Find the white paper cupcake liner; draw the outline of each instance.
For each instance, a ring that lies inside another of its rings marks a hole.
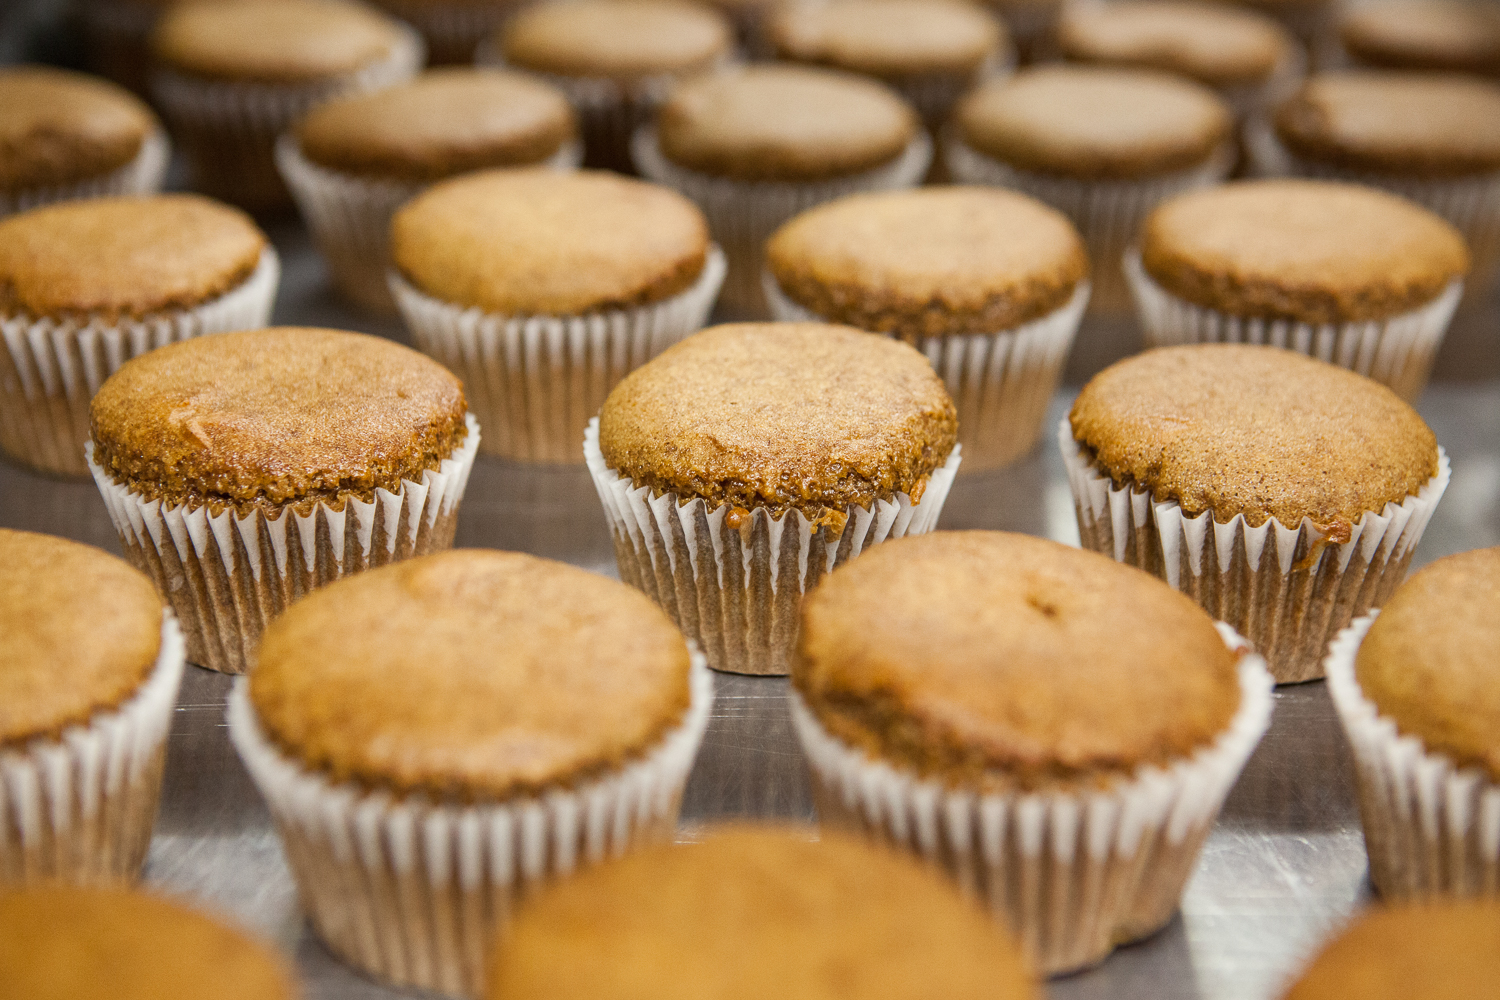
[[[204,79],[159,68],[152,78],[153,95],[191,168],[197,188],[232,203],[253,208],[275,207],[286,204],[290,198],[275,165],[274,146],[278,137],[316,105],[341,94],[381,89],[412,78],[422,66],[426,51],[419,35],[403,25],[400,39],[388,56],[354,72],[325,80],[286,84]]]
[[[135,157],[124,165],[108,173],[67,184],[40,187],[0,193],[0,217],[59,202],[102,197],[155,194],[161,190],[171,155],[171,142],[161,130],[154,130],[147,135]]]
[[[132,696],[116,708],[96,713],[84,724],[67,728],[58,739],[38,739],[16,749],[0,749],[0,885],[55,879],[92,884],[134,880],[145,859],[157,811],[166,751],[166,743],[184,663],[183,639],[171,611],[164,609],[160,651],[151,672]]]
[[[1295,320],[1236,316],[1193,304],[1166,291],[1146,273],[1137,248],[1126,252],[1123,265],[1148,347],[1204,343],[1267,344],[1291,350],[1357,372],[1387,386],[1408,402],[1416,402],[1425,387],[1438,349],[1463,293],[1463,281],[1452,281],[1436,299],[1412,311],[1381,320],[1316,325]]]
[[[859,192],[906,188],[920,184],[932,159],[932,142],[921,129],[903,153],[889,163],[861,173],[819,181],[801,182],[750,182],[712,176],[676,166],[662,154],[652,125],[637,130],[631,144],[635,165],[644,177],[680,191],[702,208],[716,241],[722,246],[728,260],[728,271],[719,304],[746,318],[762,318],[768,314],[761,283],[765,242],[780,225],[809,207]]]
[[[1365,697],[1354,672],[1359,647],[1379,612],[1375,611],[1356,620],[1331,642],[1325,664],[1329,691],[1353,751],[1356,767],[1357,785],[1372,882],[1386,901],[1483,896],[1500,898],[1500,786],[1478,767],[1461,768],[1441,753],[1429,751],[1418,737],[1399,734],[1396,724]]]
[[[1117,484],[1099,470],[1074,437],[1067,417],[1059,423],[1058,438],[1074,499],[1082,546],[1154,574],[1245,635],[1266,660],[1278,684],[1321,678],[1323,654],[1328,642],[1356,617],[1385,602],[1405,577],[1414,550],[1451,477],[1450,463],[1443,448],[1438,449],[1438,472],[1415,495],[1359,517],[1347,542],[1328,542],[1309,518],[1290,528],[1273,517],[1252,528],[1240,514],[1228,523],[1218,523],[1210,511],[1188,516],[1176,501],[1154,501],[1150,493]]]
[[[0,315],[0,337],[4,341],[0,356],[0,450],[29,466],[51,474],[81,477],[89,475],[83,448],[89,436],[89,403],[104,381],[125,362],[154,349],[197,336],[265,326],[272,309],[280,273],[278,254],[268,245],[254,271],[243,282],[214,299],[194,307],[168,310],[140,318],[91,315],[38,319],[25,315]]]
[[[295,135],[289,132],[278,139],[275,152],[277,166],[330,269],[332,279],[341,292],[359,306],[388,315],[396,310],[385,275],[390,265],[389,232],[392,217],[400,206],[430,185],[423,183],[362,177],[317,165],[302,155]],[[565,143],[554,155],[536,165],[563,171],[575,169],[582,152],[576,140]]]
[[[404,480],[398,493],[379,488],[370,502],[349,494],[339,504],[323,501],[284,505],[269,511],[258,507],[240,516],[233,507],[218,508],[207,505],[167,507],[161,500],[149,500],[116,481],[94,461],[92,441],[87,447],[88,465],[121,539],[126,558],[149,575],[181,620],[189,661],[225,673],[244,673],[253,662],[254,652],[266,624],[299,597],[342,576],[451,547],[458,510],[479,443],[479,427],[470,414],[466,440],[435,470],[424,471],[421,481]]]
[[[953,787],[867,755],[828,733],[793,688],[790,696],[793,724],[810,765],[820,823],[869,832],[940,867],[1009,926],[1042,972],[1051,976],[1099,963],[1117,945],[1153,934],[1172,918],[1203,843],[1231,787],[1270,722],[1272,681],[1259,655],[1246,651],[1239,662],[1240,705],[1227,730],[1213,743],[1169,767],[1146,766],[1101,788],[1024,792],[987,792],[980,788]],[[1248,648],[1232,629],[1218,626],[1231,649]]]
[[[649,595],[704,652],[712,669],[740,674],[785,675],[798,630],[801,599],[826,574],[877,543],[934,530],[962,458],[957,444],[945,464],[931,474],[918,504],[904,493],[875,501],[868,510],[851,504],[843,532],[834,536],[825,526],[815,529],[800,511],[790,510],[777,519],[767,507],[753,508],[736,528],[725,523],[730,503],[711,510],[702,498],[683,503],[675,492],[653,497],[650,487],[638,487],[609,467],[598,444],[598,420],[590,420],[584,439],[584,454],[611,531],[621,579]]]
[[[390,287],[417,348],[446,366],[463,381],[468,399],[485,433],[484,452],[515,460],[576,465],[583,461],[579,443],[587,422],[599,411],[609,393],[628,373],[702,327],[714,303],[726,269],[722,251],[711,245],[702,271],[692,287],[671,298],[638,308],[616,309],[573,316],[503,315],[460,306],[425,295],[392,270],[389,274]]]
[[[541,885],[638,846],[672,838],[684,787],[708,722],[714,684],[696,648],[691,671],[692,702],[682,722],[644,756],[608,773],[536,796],[460,805],[413,795],[403,798],[350,783],[340,784],[284,755],[261,731],[243,681],[232,691],[227,712],[234,744],[271,811],[283,841],[303,905],[320,937],[346,962],[387,982],[473,997],[482,993],[488,949],[521,898]]]

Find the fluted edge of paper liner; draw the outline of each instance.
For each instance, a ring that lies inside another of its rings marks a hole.
[[[10,192],[0,192],[0,217],[59,202],[104,197],[154,194],[161,191],[171,156],[171,143],[166,134],[158,128],[148,133],[135,157],[124,165],[104,174],[61,185],[47,185]]]

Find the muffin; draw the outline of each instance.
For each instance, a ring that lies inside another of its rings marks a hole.
[[[451,546],[459,504],[479,439],[460,382],[442,367],[407,348],[378,338],[338,331],[285,327],[240,332],[174,343],[128,362],[106,381],[92,400],[88,463],[129,560],[150,576],[182,622],[189,661],[223,672],[243,673],[266,622],[308,591],[345,575]]]
[[[649,996],[665,1000],[712,997],[722,1000],[832,1000],[850,997],[915,1000],[941,996],[953,1000],[1038,1000],[1042,995],[1009,937],[941,881],[895,853],[840,835],[823,833],[812,843],[801,828],[737,824],[719,827],[692,847],[657,847],[602,866],[545,893],[522,909],[509,933],[498,942],[486,996],[489,1000],[616,1000]]]
[[[910,187],[920,182],[931,160],[931,145],[912,106],[878,81],[841,71],[776,64],[752,66],[691,80],[675,89],[654,123],[637,131],[632,149],[642,175],[683,192],[703,209],[715,238],[725,250],[729,264],[721,305],[737,316],[762,319],[768,314],[761,283],[764,242],[779,225],[806,208],[854,192]]]
[[[145,104],[127,92],[103,80],[68,71],[36,66],[0,68],[0,217],[52,202],[111,195],[148,194],[160,190],[169,159],[170,145],[155,115]]]
[[[690,201],[665,188],[603,172],[560,173],[534,170],[480,172],[440,184],[401,209],[393,220],[391,288],[418,348],[450,367],[464,382],[484,433],[486,452],[524,461],[578,464],[583,429],[624,375],[702,326],[724,277],[723,255],[711,244],[703,215]]]
[[[1206,344],[1157,349],[1115,364],[1087,383],[1058,431],[1084,546],[1156,574],[1245,635],[1266,658],[1278,683],[1321,678],[1323,652],[1329,640],[1357,616],[1384,603],[1403,579],[1418,541],[1449,480],[1449,462],[1421,417],[1389,389],[1352,372],[1273,346]]]
[[[262,232],[240,211],[193,194],[93,199],[43,207],[0,220],[0,329],[10,350],[0,352],[0,450],[15,460],[48,474],[87,477],[83,451],[89,435],[89,401],[103,381],[126,361],[163,345],[202,335],[262,326],[269,318],[279,279],[279,259]]]
[[[1338,35],[1347,54],[1359,64],[1389,69],[1467,72],[1493,76],[1500,75],[1500,12],[1488,5],[1457,0],[1374,0],[1346,9],[1341,18]]]
[[[707,721],[713,686],[701,659],[660,611],[629,587],[580,569],[518,553],[468,549],[416,559],[343,580],[298,602],[266,630],[255,669],[230,698],[231,737],[276,820],[312,926],[337,956],[388,983],[472,996],[481,988],[487,948],[517,899],[541,885],[644,842],[671,839],[684,786]]]
[[[613,537],[621,579],[650,595],[703,650],[711,668],[737,673],[786,674],[801,598],[830,570],[885,539],[933,531],[960,461],[955,407],[940,379],[919,353],[905,344],[845,327],[813,323],[723,324],[691,337],[629,375],[612,391],[585,438],[585,455]]]
[[[575,168],[580,154],[573,112],[564,94],[547,83],[522,74],[468,68],[430,71],[407,83],[374,92],[333,99],[313,110],[277,142],[277,163],[319,245],[337,287],[351,301],[375,312],[390,313],[396,309],[385,277],[390,264],[388,240],[391,219],[397,208],[437,180],[485,168],[544,165],[563,170]]]
[[[1319,181],[1274,180],[1239,183],[1181,195],[1160,205],[1143,223],[1139,248],[1128,253],[1125,265],[1148,346],[1209,342],[1272,343],[1369,376],[1411,403],[1422,394],[1440,343],[1459,300],[1470,260],[1462,235],[1440,217],[1407,200],[1368,187]]]
[[[1152,70],[1060,65],[1035,68],[982,86],[959,103],[947,138],[946,161],[957,182],[1010,187],[1055,207],[1069,217],[1082,233],[1094,267],[1093,313],[1127,313],[1128,298],[1119,263],[1141,220],[1157,203],[1184,190],[1211,185],[1225,177],[1234,160],[1231,110],[1213,91],[1191,81]]]
[[[0,885],[52,880],[87,883],[134,880],[146,856],[161,787],[168,729],[183,668],[183,643],[177,625],[145,575],[99,549],[46,535],[0,529],[0,799],[9,815],[0,827]],[[0,959],[0,996],[31,996],[4,989],[6,962]]]
[[[0,894],[0,995],[31,1000],[68,1000],[94,996],[120,1000],[199,1000],[208,989],[217,1000],[296,1000],[298,994],[290,963],[267,944],[165,898],[121,888],[88,888],[46,885]]]
[[[1035,537],[998,532],[941,532],[886,544],[827,578],[805,603],[792,674],[793,723],[808,758],[821,823],[866,832],[938,865],[1015,931],[1036,967],[1052,976],[1101,962],[1116,945],[1149,936],[1169,922],[1224,798],[1269,722],[1271,681],[1260,657],[1186,598],[1143,573],[1097,555]]]
[[[276,138],[316,104],[343,93],[380,89],[411,78],[423,64],[422,42],[412,29],[352,0],[248,0],[227,4],[214,0],[188,0],[169,9],[153,30],[151,45],[156,68],[152,81],[153,94],[183,152],[196,188],[247,208],[263,211],[285,207],[291,199],[276,169],[273,152]]]
[[[684,0],[551,0],[530,7],[512,19],[496,39],[480,51],[478,62],[505,65],[540,74],[567,93],[581,118],[586,166],[633,172],[629,145],[634,129],[650,121],[669,92],[680,80],[724,65],[734,51],[733,29],[727,20],[710,6]]]
[[[854,195],[806,211],[781,227],[767,244],[766,296],[775,319],[840,323],[896,337],[921,351],[941,376],[956,404],[966,470],[997,467],[1028,453],[1036,442],[1089,295],[1088,262],[1080,236],[1065,216],[1025,196],[993,188],[937,187],[903,191]]]
[[[1433,903],[1369,909],[1325,947],[1284,996],[1284,1000],[1399,1000],[1406,997],[1421,997],[1425,1000],[1468,1000],[1490,994],[1500,973],[1500,907],[1490,903]]]
[[[1500,548],[1487,548],[1439,559],[1417,573],[1378,611],[1357,620],[1334,640],[1327,657],[1328,686],[1355,755],[1361,808],[1372,881],[1384,898],[1395,900],[1497,895],[1500,854],[1493,818],[1500,795],[1500,687],[1495,682],[1495,651],[1500,632]]]
[[[424,39],[428,64],[436,66],[472,65],[477,50],[511,18],[528,5],[522,0],[371,0],[377,6],[417,29]]]

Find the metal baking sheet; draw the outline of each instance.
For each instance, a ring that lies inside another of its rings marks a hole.
[[[1049,983],[1054,1000],[1269,1000],[1325,936],[1370,896],[1348,754],[1322,683],[1279,690],[1272,727],[1228,802],[1184,897],[1181,914],[1158,936],[1120,951],[1096,969]],[[229,745],[223,717],[229,678],[189,667],[172,729],[162,810],[145,870],[145,883],[218,912],[276,941],[297,958],[310,1000],[349,1000],[412,995],[382,987],[346,969],[320,946],[299,913],[296,893],[267,812]],[[728,817],[776,817],[809,824],[814,819],[804,762],[790,728],[783,680],[719,675],[713,717],[685,797],[679,837],[690,841],[712,822]],[[529,468],[480,456],[461,508],[457,545],[525,550],[616,576],[612,549],[593,488],[583,468]],[[1476,547],[1500,544],[1500,380],[1431,387],[1419,407],[1452,457],[1452,482],[1417,552],[1417,562]],[[1060,459],[1048,433],[1035,456],[1008,469],[958,479],[943,515],[942,528],[1007,528],[1077,544],[1072,506]],[[119,552],[118,541],[93,484],[45,479],[0,461],[0,525],[66,535]],[[271,228],[286,267],[275,321],[341,327],[405,339],[398,322],[373,319],[345,308],[327,291],[322,264],[299,226],[289,223]],[[1445,367],[1471,372],[1496,364],[1494,309],[1477,326],[1472,357],[1445,360]],[[1125,335],[1097,327],[1079,350],[1097,355],[1121,352]],[[1071,391],[1054,400],[1051,426],[1065,413]]]

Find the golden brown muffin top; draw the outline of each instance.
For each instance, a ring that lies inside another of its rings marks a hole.
[[[500,48],[507,63],[529,70],[567,76],[629,79],[662,74],[682,75],[705,70],[731,52],[734,37],[728,21],[713,9],[683,0],[553,0],[524,10],[511,19],[501,33]]]
[[[201,1000],[208,992],[217,1000],[294,1000],[299,994],[289,963],[270,946],[224,924],[165,899],[127,888],[79,887],[54,883],[0,891],[0,996],[22,1000],[78,1000],[85,997],[107,997],[111,1000]]]
[[[947,531],[889,541],[834,572],[806,599],[792,671],[793,684],[822,724],[832,735],[881,759],[955,785],[1010,791],[1101,785],[1147,765],[1168,766],[1208,746],[1227,730],[1240,702],[1236,654],[1226,646],[1209,616],[1192,600],[1153,577],[1109,558],[1031,536],[989,531]]]
[[[405,561],[343,579],[300,600],[268,626],[250,679],[250,698],[266,734],[287,753],[335,782],[353,781],[370,788],[466,801],[540,793],[623,765],[655,748],[667,731],[681,722],[690,702],[688,647],[675,626],[646,596],[628,586],[568,565],[511,551],[461,550]]]
[[[426,72],[406,84],[332,100],[315,108],[295,129],[302,154],[317,165],[361,176],[424,183],[483,168],[537,164],[552,156],[577,133],[574,111],[561,91],[542,80],[523,74],[482,68],[452,67]]]
[[[156,662],[161,645],[162,603],[148,577],[124,562],[96,548],[46,535],[0,529],[0,750],[40,737],[57,739],[68,726],[85,724],[94,713],[118,707],[141,686]]]
[[[550,888],[523,907],[499,947],[490,975],[487,1000],[685,1000],[712,997],[716,1000],[844,1000],[858,996],[887,1000],[1038,1000],[1042,995],[1005,930],[929,869],[894,851],[824,827],[812,843],[809,830],[787,826],[732,824],[717,827],[697,845],[651,847],[590,869]]]
[[[1121,361],[1093,377],[1078,396],[1069,416],[1074,437],[1113,480],[1151,491],[1157,501],[1176,501],[1189,516],[1208,510],[1222,524],[1243,513],[1248,525],[1259,526],[1272,516],[1291,529],[1308,517],[1332,542],[1346,541],[1359,517],[1416,494],[1438,471],[1436,438],[1418,414],[1389,389],[1356,373],[1283,349],[1266,346],[1211,344],[1158,349]]]
[[[673,297],[692,285],[701,274],[709,247],[708,227],[701,211],[685,197],[664,187],[602,171],[561,172],[541,169],[488,171],[459,177],[435,186],[400,209],[391,226],[391,252],[395,267],[420,290],[441,300],[494,313],[568,315],[641,306]]]
[[[1470,269],[1469,255],[1462,235],[1441,217],[1396,195],[1356,185],[1306,180],[1271,180],[1238,183],[1181,194],[1156,208],[1142,226],[1141,253],[1145,270],[1167,291],[1189,301],[1230,315],[1289,319],[1314,324],[1386,319],[1428,304]]]
[[[901,97],[877,81],[842,71],[777,64],[760,64],[693,79],[678,86],[659,112],[657,127],[662,153],[675,164],[704,173],[743,180],[811,180],[853,174],[896,160],[918,134],[918,116]]]
[[[1379,0],[1350,7],[1342,16],[1339,35],[1345,48],[1360,62],[1387,68],[1445,70],[1500,74],[1500,11],[1488,4],[1453,0]]]
[[[677,344],[626,377],[608,396],[600,414],[599,445],[609,467],[660,494],[674,492],[684,501],[701,497],[713,508],[726,503],[745,509],[768,507],[775,514],[794,507],[815,523],[841,531],[849,504],[864,507],[902,491],[919,502],[930,474],[945,463],[956,441],[957,413],[943,383],[920,353],[901,342],[845,327],[813,323],[745,323],[714,326]]]
[[[1366,697],[1395,722],[1399,732],[1419,738],[1428,749],[1455,760],[1456,766],[1485,768],[1492,780],[1500,780],[1500,685],[1497,681],[1495,651],[1500,645],[1500,548],[1488,548],[1453,555],[1430,564],[1405,582],[1382,610],[1356,654],[1356,676]]]
[[[1492,996],[1500,976],[1500,904],[1487,900],[1398,904],[1368,909],[1327,946],[1286,994],[1284,1000],[1461,1000]]]
[[[923,337],[998,332],[1032,321],[1065,305],[1088,272],[1088,261],[1080,236],[1065,216],[1034,199],[995,187],[940,187],[858,194],[810,209],[783,225],[766,245],[767,264],[786,296],[826,320],[893,335],[913,343]]]
[[[965,74],[977,70],[985,60],[998,54],[1006,44],[1006,33],[996,18],[968,0],[829,0],[820,4],[785,4],[770,17],[766,31],[779,58],[824,65],[884,77],[898,77],[928,74]]]
[[[160,127],[153,112],[133,94],[103,79],[41,66],[21,66],[0,69],[0,191],[15,192],[23,189],[64,185],[106,174],[128,164],[138,155],[145,139]]]
[[[1131,178],[1180,171],[1206,163],[1230,135],[1233,119],[1230,110],[1211,90],[1186,79],[1151,70],[1069,65],[1035,67],[981,86],[960,102],[954,118],[961,140],[971,148],[1021,169],[1088,179]]]
[[[1459,74],[1366,71],[1322,73],[1305,81],[1299,90],[1277,108],[1274,119],[1277,136],[1296,155],[1348,169],[1436,176],[1462,175],[1500,170],[1500,84]]]
[[[404,37],[399,23],[353,0],[238,0],[232,4],[208,0],[189,0],[166,11],[150,36],[153,55],[164,67],[197,76],[276,83],[300,83],[348,74],[391,56]]]
[[[0,220],[0,314],[24,313],[38,318],[87,314],[138,318],[166,310],[192,308],[215,298],[243,283],[255,270],[268,244],[265,236],[244,212],[196,194],[87,199],[47,205]]]
[[[1187,0],[1123,0],[1117,3],[1066,8],[1058,24],[1058,40],[1065,57],[1081,61],[1138,66],[1182,74],[1211,86],[1252,85],[1266,80],[1291,51],[1293,41],[1275,20],[1253,11]]]
[[[371,501],[377,488],[398,492],[404,479],[417,480],[450,456],[466,436],[466,402],[460,381],[438,363],[406,347],[376,337],[334,330],[279,327],[196,338],[151,351],[126,363],[103,384],[90,405],[94,458],[113,479],[152,501],[250,507],[314,501],[340,502],[350,495]]]

